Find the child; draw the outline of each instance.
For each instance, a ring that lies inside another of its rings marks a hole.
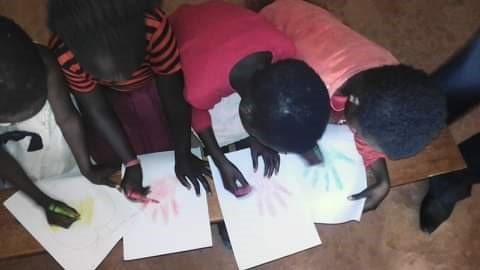
[[[248,134],[238,125],[239,129],[234,129],[235,123],[227,123],[222,129],[230,129],[232,134],[237,133],[244,134],[249,137],[254,169],[258,166],[258,156],[262,156],[265,166],[265,176],[271,176],[279,169],[280,161],[278,152],[292,152],[303,155],[311,164],[321,162],[316,140],[322,136],[329,118],[328,95],[325,86],[319,76],[304,62],[291,59],[296,53],[294,46],[285,36],[256,14],[238,6],[220,1],[209,1],[198,5],[183,5],[170,17],[178,42],[186,82],[185,97],[193,108],[192,126],[199,135],[220,171],[225,188],[238,197],[245,195],[250,191],[249,185],[240,172],[221,152],[213,131],[209,111],[223,98],[228,98],[236,92],[241,98],[240,105],[236,104],[230,108],[238,115],[239,109],[241,121]],[[212,118],[221,118],[224,116],[216,114],[214,109]]]
[[[178,178],[182,184],[189,188],[193,185],[197,194],[200,194],[200,182],[209,193],[209,187],[204,176],[209,174],[205,163],[191,154],[190,133],[191,109],[183,98],[183,81],[176,43],[168,22],[163,12],[155,6],[155,0],[73,0],[69,1],[51,0],[48,6],[48,20],[50,30],[55,34],[50,45],[55,53],[69,86],[76,98],[89,128],[88,136],[93,157],[98,163],[107,164],[122,162],[126,167],[125,180],[122,186],[128,196],[137,193],[145,195],[149,190],[142,187],[142,176],[140,163],[136,156],[141,154],[168,150],[174,148],[176,161],[175,170]]]
[[[297,0],[257,1],[253,0],[246,3],[260,12],[260,14],[290,38],[298,49],[298,58],[308,63],[325,81],[330,95],[334,122],[348,124],[356,136],[357,147],[364,160],[366,167],[372,169],[377,182],[360,193],[353,195],[351,199],[367,198],[365,210],[375,209],[386,196],[389,190],[389,180],[385,158],[400,159],[412,156],[420,151],[434,139],[445,125],[445,99],[439,90],[429,84],[427,73],[402,64],[386,50],[354,32],[326,11],[305,1]]]
[[[76,162],[80,170],[91,182],[98,184],[108,184],[107,177],[114,173],[113,169],[93,166],[90,161],[85,142],[82,124],[78,115],[72,104],[60,71],[53,57],[46,47],[34,44],[25,32],[12,21],[4,17],[0,17],[0,96],[0,178],[12,184],[30,197],[33,201],[44,209],[49,223],[67,228],[78,219],[79,215],[74,209],[61,202],[50,197],[37,188],[32,181],[61,175],[76,169]]]

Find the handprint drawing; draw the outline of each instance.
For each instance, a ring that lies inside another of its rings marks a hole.
[[[260,215],[264,216],[267,211],[269,216],[274,217],[280,212],[278,211],[284,210],[288,208],[285,198],[291,195],[290,191],[279,183],[275,176],[271,178],[266,178],[260,173],[255,173],[251,175],[252,183],[256,183],[254,190],[254,194],[256,197],[257,205]]]
[[[343,162],[344,163],[352,163],[355,161],[346,155],[339,151],[324,149],[323,147],[322,151],[324,155],[324,163],[320,165],[315,166],[306,168],[303,174],[304,178],[312,182],[314,188],[319,187],[324,182],[324,190],[327,192],[333,191],[331,188],[331,183],[334,182],[337,190],[343,190],[343,185],[342,180],[338,172],[336,164]]]
[[[152,209],[152,221],[158,222],[160,214],[164,224],[168,224],[171,220],[173,218],[177,217],[179,213],[179,207],[178,203],[176,199],[176,192],[178,184],[178,179],[174,176],[170,176],[158,180],[151,185],[150,189],[151,191],[148,196],[158,202],[145,203],[144,206]]]

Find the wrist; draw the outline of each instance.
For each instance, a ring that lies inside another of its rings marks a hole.
[[[178,149],[174,151],[175,160],[177,161],[182,160],[186,160],[191,152],[189,151],[191,150],[183,150],[185,149],[179,150]]]
[[[44,208],[46,208],[50,205],[51,201],[54,201],[51,198],[44,194],[43,194],[39,196],[40,197],[35,199],[35,200],[38,205]]]
[[[379,184],[389,188],[390,186],[390,182],[388,178],[381,178],[379,179],[378,180]]]
[[[217,157],[212,156],[212,158],[214,162],[217,166],[218,167],[224,166],[228,164],[229,164],[229,160],[225,157],[225,155],[221,154],[223,155],[215,156]]]

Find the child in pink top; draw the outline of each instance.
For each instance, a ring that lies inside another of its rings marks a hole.
[[[247,182],[236,167],[226,159],[219,147],[212,130],[209,112],[222,98],[227,97],[236,92],[241,96],[239,110],[242,123],[250,137],[251,149],[254,168],[257,168],[258,156],[262,156],[265,163],[265,175],[270,176],[279,169],[280,158],[277,152],[294,152],[302,155],[311,163],[320,162],[319,153],[316,143],[323,133],[329,118],[329,97],[324,84],[318,75],[303,61],[291,59],[296,55],[295,47],[288,38],[256,13],[222,1],[210,1],[197,5],[183,5],[169,18],[177,39],[185,80],[185,98],[192,105],[193,111],[192,126],[199,135],[220,170],[225,188],[237,196],[245,195],[250,190]]]
[[[444,126],[445,116],[445,101],[440,92],[429,84],[427,73],[399,63],[388,51],[350,29],[325,10],[308,2],[299,0],[257,1],[253,0],[246,3],[260,11],[260,14],[290,38],[297,48],[297,57],[306,62],[319,74],[326,84],[331,98],[332,120],[337,123],[347,123],[355,134],[357,146],[366,166],[372,169],[378,182],[357,195],[352,195],[352,199],[367,198],[365,210],[375,209],[387,195],[389,188],[389,179],[386,167],[385,156],[391,159],[399,159],[411,156],[420,151],[436,137]]]

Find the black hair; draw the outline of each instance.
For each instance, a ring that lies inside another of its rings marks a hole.
[[[95,61],[100,57],[109,57],[115,67],[121,71],[132,72],[140,65],[144,58],[147,41],[145,37],[146,30],[145,21],[145,13],[155,7],[159,1],[155,0],[48,0],[48,25],[51,31],[60,37],[71,51],[72,50],[84,69],[93,74],[101,73]]]
[[[0,115],[2,119],[7,119],[32,110],[34,106],[44,102],[47,95],[46,68],[38,50],[38,49],[29,36],[13,21],[0,15]]]
[[[302,61],[290,59],[280,61],[255,74],[252,80],[251,88],[242,99],[240,106],[240,113],[243,125],[250,134],[266,145],[278,151],[285,152],[292,152],[302,154],[312,149],[325,131],[330,112],[328,91],[324,83],[311,67]]]
[[[419,152],[434,139],[445,126],[446,112],[446,103],[444,95],[429,82],[428,76],[425,72],[406,65],[391,65],[371,69],[361,72],[348,80],[341,90],[344,95],[352,95],[358,98],[359,105],[348,103],[347,108],[347,118],[351,117],[357,120],[360,135],[366,138],[372,138],[381,150],[391,159],[399,159],[411,156]]]

